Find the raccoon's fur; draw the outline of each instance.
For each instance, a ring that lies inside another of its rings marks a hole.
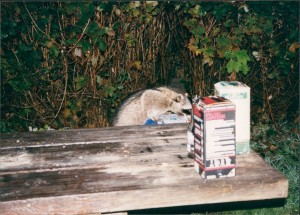
[[[186,96],[168,87],[159,87],[151,89],[143,90],[135,94],[129,98],[122,104],[117,113],[115,117],[113,122],[113,126],[139,125],[143,125],[147,119],[158,120],[159,116],[167,112],[171,112],[179,114],[183,114],[183,110],[190,110],[192,107],[190,102]]]

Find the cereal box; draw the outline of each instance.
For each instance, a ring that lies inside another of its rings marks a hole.
[[[194,136],[194,157],[195,169],[202,177],[206,179],[226,177],[230,177],[235,176],[236,156],[235,126],[235,105],[225,98],[214,96],[210,96],[201,98],[193,104]]]

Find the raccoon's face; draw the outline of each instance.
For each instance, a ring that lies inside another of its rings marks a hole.
[[[180,109],[181,109],[179,113],[182,112],[180,113],[184,113],[190,116],[192,107],[191,103],[188,98],[188,94],[186,93],[185,95],[179,94],[178,94],[174,100],[175,102],[179,104]]]
[[[178,94],[174,100],[174,101],[179,103],[180,104],[182,109],[185,110],[191,109],[192,107],[191,103],[187,97],[187,94],[183,95],[182,94]]]

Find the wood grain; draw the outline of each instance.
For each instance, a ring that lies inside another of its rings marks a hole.
[[[0,153],[0,214],[59,214],[110,213],[141,209],[191,205],[283,198],[287,198],[288,186],[288,181],[283,175],[267,164],[256,153],[252,152],[248,155],[237,155],[237,177],[221,179],[204,180],[194,171],[193,160],[187,157],[186,148],[186,133],[187,125],[183,124],[176,125],[144,126],[138,126],[92,129],[83,129],[60,131],[10,134],[2,135]]]

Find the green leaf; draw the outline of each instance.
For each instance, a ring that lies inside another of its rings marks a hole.
[[[197,27],[192,30],[191,31],[192,34],[196,36],[201,37],[205,32],[206,31],[205,28],[198,26],[200,27]]]
[[[86,42],[82,43],[81,42],[83,54],[84,53],[88,52],[86,51],[92,50],[93,47],[92,46],[89,41],[84,41]]]
[[[136,9],[133,9],[133,17],[138,17],[140,13],[140,11]]]
[[[103,28],[99,30],[97,35],[102,36],[106,33],[106,29],[104,28]]]
[[[211,39],[207,37],[204,37],[204,38],[200,40],[200,43],[203,45],[205,45],[211,41]]]
[[[40,65],[40,60],[41,62],[42,56],[43,56],[41,51],[40,50],[36,50],[36,51],[29,52],[31,53],[29,54],[31,59],[32,59],[32,63],[34,63],[31,65],[38,66]]]
[[[96,77],[96,82],[99,84],[101,84],[102,79],[98,74]]]
[[[229,39],[224,37],[221,37],[216,39],[218,46],[222,48],[223,47],[227,47],[229,45],[230,41]]]
[[[273,28],[272,21],[271,20],[267,20],[264,26],[264,29],[267,35],[271,36],[271,35],[273,32]]]
[[[23,52],[32,51],[33,49],[33,47],[28,45],[20,44],[19,46],[19,50]]]
[[[269,73],[267,77],[270,79],[273,79],[277,76],[279,75],[275,72],[271,72],[270,75]]]
[[[74,37],[68,40],[66,40],[66,45],[72,45],[76,43],[77,41],[78,40]]]
[[[226,52],[225,50],[224,57],[227,59],[231,59],[232,58],[232,54],[231,51],[227,50]]]
[[[76,85],[75,83],[76,90],[79,90],[83,88],[87,81],[88,80],[84,77],[80,76],[76,78],[75,81]]]
[[[147,4],[146,7],[146,12],[150,13],[153,9],[153,6],[149,4]]]
[[[116,89],[114,86],[110,85],[107,90],[108,95],[112,97],[114,94],[114,92]]]
[[[233,21],[230,19],[229,19],[223,23],[224,27],[228,27],[226,28],[231,27],[233,26]]]
[[[192,18],[194,19],[186,19],[183,23],[183,25],[187,27],[188,28],[190,28],[196,25],[196,19]]]
[[[112,28],[113,30],[117,31],[119,27],[121,24],[121,22],[117,22],[113,24]]]
[[[241,64],[240,67],[240,69],[243,73],[245,75],[248,73],[250,69],[248,65],[244,64]]]
[[[69,4],[71,5],[67,5],[66,10],[67,15],[69,15],[73,14],[73,13],[75,10],[76,6],[73,4]]]
[[[50,50],[50,55],[53,55],[54,57],[58,57],[59,53],[59,50],[57,46],[53,46]]]
[[[99,28],[98,24],[96,22],[92,22],[88,27],[86,31],[87,33],[87,34],[91,35],[95,33]]]
[[[199,15],[199,13],[200,5],[195,5],[195,7],[190,9],[188,12],[190,14],[195,17],[198,17]]]
[[[101,39],[98,43],[98,47],[101,51],[105,51],[107,46],[106,45],[104,41],[102,40]]]
[[[240,63],[235,61],[232,59],[230,59],[226,66],[227,71],[228,73],[232,73],[233,71],[238,72],[240,67]]]
[[[246,50],[241,50],[239,51],[235,51],[233,55],[238,59],[236,60],[242,64],[247,64],[247,61],[250,61],[250,59],[248,55]]]
[[[279,65],[281,69],[283,74],[287,75],[290,71],[290,63],[285,60],[281,60],[279,63]]]
[[[211,46],[207,48],[205,52],[205,54],[211,57],[213,57],[215,53],[215,48]]]
[[[26,80],[20,80],[22,81],[16,80],[12,80],[8,82],[15,92],[21,92],[30,88],[31,86],[31,84]]]

